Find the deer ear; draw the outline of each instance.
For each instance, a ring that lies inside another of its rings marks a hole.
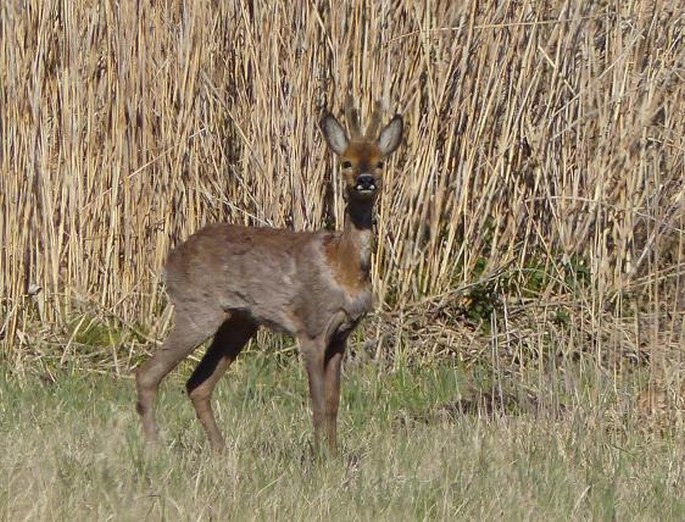
[[[331,113],[325,113],[320,122],[320,129],[330,149],[338,155],[342,155],[347,150],[349,141],[345,131],[336,119]]]
[[[385,156],[393,152],[400,145],[403,132],[403,118],[397,113],[392,119],[381,131],[378,140],[378,145],[383,156]]]

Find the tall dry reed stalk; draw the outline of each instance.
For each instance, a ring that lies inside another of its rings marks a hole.
[[[341,2],[164,1],[118,2],[32,0],[4,2],[0,8],[0,282],[2,334],[6,353],[17,358],[39,337],[81,314],[101,315],[160,336],[160,313],[166,304],[156,276],[168,250],[206,222],[220,220],[303,229],[325,227],[342,209],[339,181],[315,125],[323,106],[338,110],[348,91],[359,98],[365,112],[376,96],[406,116],[406,146],[388,169],[390,174],[380,204],[374,274],[379,305],[377,333],[407,333],[414,350],[460,350],[459,316],[478,297],[498,309],[496,335],[510,343],[513,321],[526,311],[532,336],[549,334],[569,317],[578,342],[596,353],[649,343],[674,347],[680,343],[685,117],[685,10],[681,3],[656,0],[561,2]]]

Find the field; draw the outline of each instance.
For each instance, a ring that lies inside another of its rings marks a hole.
[[[57,376],[55,382],[32,377],[19,386],[4,376],[1,386],[0,497],[3,519],[60,520],[164,520],[320,520],[501,520],[681,520],[685,514],[682,486],[685,475],[682,436],[654,437],[644,432],[630,413],[616,410],[616,391],[603,382],[580,382],[569,376],[544,385],[544,394],[552,401],[564,396],[568,402],[562,410],[550,404],[491,414],[501,406],[495,394],[494,405],[482,400],[480,409],[464,386],[464,376],[451,365],[439,364],[396,371],[370,361],[350,359],[346,370],[341,423],[342,454],[338,459],[319,462],[312,455],[305,373],[294,358],[247,352],[218,387],[218,419],[231,441],[226,454],[213,458],[178,378],[169,380],[159,406],[164,443],[154,451],[142,447],[133,401],[132,383],[77,371]]]
[[[684,330],[685,4],[665,1],[345,2],[154,1],[122,2],[31,0],[0,5],[0,348],[1,510],[3,518],[266,518],[683,519]],[[313,458],[304,375],[292,340],[260,334],[219,387],[216,403],[230,451],[212,460],[182,388],[194,361],[184,364],[164,385],[159,412],[165,430],[161,448],[145,453],[133,405],[132,372],[165,337],[172,319],[159,274],[167,251],[205,223],[221,221],[304,229],[341,228],[344,204],[339,172],[316,127],[324,108],[339,114],[349,93],[367,115],[375,99],[406,119],[405,141],[386,167],[387,177],[377,208],[372,274],[376,305],[349,345],[340,418],[343,455],[323,463]]]

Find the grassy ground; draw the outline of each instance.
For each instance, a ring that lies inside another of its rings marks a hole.
[[[141,443],[132,380],[90,373],[61,371],[49,379],[31,375],[21,379],[4,372],[0,384],[0,517],[9,520],[115,519],[119,520],[334,519],[340,520],[501,519],[552,519],[683,520],[685,503],[682,497],[684,449],[669,432],[655,434],[640,428],[638,418],[621,403],[625,391],[578,367],[553,382],[501,378],[473,380],[471,371],[457,369],[454,364],[393,368],[351,358],[346,366],[340,424],[342,456],[320,463],[312,457],[305,375],[297,358],[251,351],[239,360],[216,390],[217,413],[230,445],[223,457],[212,456],[181,385],[191,369],[185,365],[165,383],[158,407],[163,443],[152,452]]]

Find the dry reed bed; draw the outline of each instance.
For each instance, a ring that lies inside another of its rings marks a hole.
[[[444,351],[464,340],[460,312],[468,314],[474,282],[488,289],[483,303],[501,314],[475,313],[498,322],[496,336],[543,335],[552,317],[570,318],[561,339],[599,351],[629,345],[635,353],[645,344],[677,347],[680,341],[685,103],[684,10],[667,1],[596,2],[276,2],[114,2],[30,0],[0,6],[0,196],[2,331],[6,354],[16,361],[36,341],[81,314],[138,328],[157,338],[168,324],[158,319],[166,303],[156,276],[168,249],[208,221],[223,220],[306,229],[330,226],[343,209],[339,180],[316,128],[321,108],[339,109],[347,91],[357,95],[365,111],[376,96],[406,116],[406,144],[391,164],[378,215],[378,241],[374,270],[379,313],[371,328],[386,339],[409,332],[413,350]]]

